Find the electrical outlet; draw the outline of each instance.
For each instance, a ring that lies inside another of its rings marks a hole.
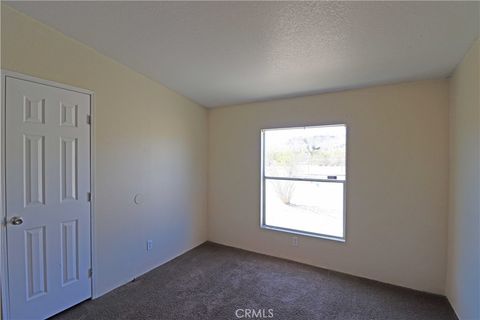
[[[152,250],[153,246],[153,240],[147,240],[147,251],[148,251]]]
[[[292,246],[296,246],[294,247],[298,246],[298,237],[293,237],[291,238],[292,242]]]

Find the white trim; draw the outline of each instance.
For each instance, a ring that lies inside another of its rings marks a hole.
[[[302,231],[299,230],[286,228],[271,226],[265,224],[261,226],[262,229],[282,232],[292,234],[304,236],[317,238],[336,241],[341,242],[346,242],[345,238],[344,238],[317,233]]]
[[[92,273],[91,280],[91,290],[92,288],[91,298],[94,299],[100,296],[97,291],[96,280],[97,260],[95,235],[96,235],[95,211],[96,205],[96,190],[95,186],[96,168],[96,151],[95,135],[96,131],[95,128],[96,124],[95,103],[95,93],[91,91],[90,98],[90,173],[91,177],[90,181],[91,189],[90,188],[91,196],[91,202],[90,206],[91,210],[91,266]]]
[[[271,176],[264,176],[265,179],[270,180],[280,180],[295,181],[314,182],[336,183],[345,183],[346,181],[347,180],[337,179],[328,179],[308,178],[299,178],[291,177]]]
[[[299,235],[312,237],[341,242],[346,242],[347,199],[348,153],[349,130],[346,123],[329,123],[327,124],[322,124],[303,126],[282,127],[276,128],[264,128],[260,130],[261,139],[260,162],[261,160],[260,171],[260,229],[277,231]],[[322,127],[328,127],[330,126],[345,127],[345,171],[345,176],[343,180],[325,179],[286,178],[265,176],[265,133],[267,131],[276,130],[299,129]],[[313,181],[322,182],[343,183],[343,237],[339,237],[328,235],[286,228],[267,225],[265,222],[265,180],[268,179],[302,181]]]
[[[0,146],[1,151],[0,166],[0,201],[1,203],[0,208],[1,212],[0,217],[1,217],[0,230],[0,280],[2,315],[3,319],[9,319],[9,305],[7,268],[6,253],[6,233],[3,228],[6,228],[5,207],[5,173],[5,152],[4,148],[5,144],[5,101],[6,85],[5,76],[2,70],[1,75],[1,91],[2,93],[0,117]]]
[[[56,82],[55,81],[47,80],[24,74],[3,69],[1,71],[2,81],[4,77],[9,77],[32,82],[40,84],[67,90],[86,94],[90,95],[94,95],[94,92],[90,90],[69,85]]]
[[[2,92],[0,119],[1,128],[0,133],[1,148],[0,171],[0,208],[1,212],[0,235],[0,281],[1,319],[9,320],[8,270],[7,257],[6,233],[5,186],[5,175],[6,171],[5,162],[5,125],[6,81],[7,77],[33,82],[39,84],[81,93],[86,94],[90,96],[90,113],[91,117],[90,134],[90,173],[91,177],[90,184],[90,191],[92,195],[90,206],[91,222],[91,267],[93,271],[91,282],[91,286],[92,290],[91,295],[92,299],[96,298],[96,274],[94,271],[96,268],[95,239],[95,218],[95,142],[95,95],[93,91],[31,76],[15,72],[1,69],[1,94]]]

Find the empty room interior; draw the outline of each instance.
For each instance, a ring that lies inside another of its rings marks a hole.
[[[0,256],[1,320],[165,319],[404,320],[480,320],[480,1],[298,1],[1,1],[1,199]]]

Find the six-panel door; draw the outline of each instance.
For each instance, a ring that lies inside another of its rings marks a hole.
[[[40,319],[48,317],[91,297],[91,284],[89,270],[91,266],[90,245],[90,203],[88,197],[90,190],[90,129],[86,120],[90,112],[90,95],[28,81],[7,77],[6,84],[6,182],[7,250],[9,289],[9,310],[12,319]]]

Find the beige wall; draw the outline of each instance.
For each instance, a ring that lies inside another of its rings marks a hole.
[[[209,239],[216,242],[306,263],[416,289],[443,294],[445,285],[447,220],[448,156],[448,85],[446,80],[409,83],[291,99],[280,100],[214,109],[209,114],[209,186],[208,191]],[[348,127],[348,152],[347,216],[346,243],[300,236],[298,247],[291,246],[290,234],[259,229],[260,187],[260,128],[314,125],[345,122]]]
[[[455,71],[450,83],[450,118],[451,122],[450,137],[450,205],[448,243],[447,296],[460,319],[480,319],[480,198],[480,54],[480,39],[472,47]]]
[[[10,70],[95,91],[96,169],[96,214],[95,219],[96,293],[101,294],[132,279],[137,276],[206,240],[206,183],[207,113],[204,108],[114,61],[46,26],[2,4],[1,37],[2,50],[1,67]],[[133,205],[133,196],[138,192],[146,195],[144,205]],[[154,243],[153,250],[146,253],[146,239],[152,239]]]

